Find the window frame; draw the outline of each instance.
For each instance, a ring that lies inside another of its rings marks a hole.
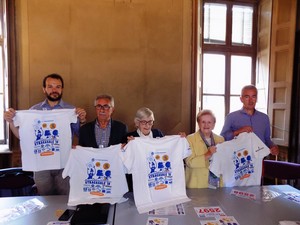
[[[0,18],[1,16],[0,24],[2,32],[2,35],[0,35],[0,43],[2,51],[1,50],[2,60],[2,64],[1,71],[3,80],[2,81],[3,87],[1,87],[3,91],[1,94],[2,96],[2,100],[3,104],[1,107],[3,112],[4,112],[8,103],[7,93],[8,85],[7,79],[8,73],[8,67],[7,62],[8,58],[7,39],[7,14],[6,1],[4,0],[0,0]],[[8,131],[6,122],[3,117],[3,127],[0,128],[2,130],[3,134],[3,140],[1,137],[0,141],[0,145],[6,145],[8,141]]]
[[[5,10],[6,22],[6,47],[7,51],[6,58],[6,74],[7,78],[6,82],[6,91],[5,89],[6,98],[4,102],[4,110],[10,107],[17,108],[17,49],[16,39],[15,4],[15,0],[0,0],[0,4],[2,4]],[[11,132],[9,128],[8,123],[2,118],[4,122],[4,140],[0,144],[0,151],[2,150],[6,151],[8,149],[13,149],[18,148],[18,142],[14,142],[13,139],[17,139]]]
[[[225,113],[224,118],[230,111],[230,96],[239,96],[230,93],[230,78],[231,56],[234,55],[247,56],[252,58],[252,64],[251,83],[255,85],[256,79],[256,67],[257,45],[257,19],[258,15],[257,8],[257,2],[252,0],[247,1],[247,0],[234,1],[230,0],[204,0],[199,2],[202,12],[204,11],[204,3],[226,4],[227,6],[226,35],[225,44],[221,44],[223,45],[209,43],[209,44],[204,43],[204,39],[202,36],[200,42],[202,51],[201,54],[200,64],[203,65],[203,55],[207,53],[214,54],[221,54],[225,56],[225,91],[224,95],[216,95],[219,96],[224,96],[225,105]],[[253,7],[253,18],[252,41],[252,46],[242,45],[232,45],[232,40],[231,36],[232,30],[232,9],[233,5],[249,6]],[[199,93],[201,102],[200,104],[201,110],[203,107],[203,102],[202,100],[204,95],[210,96],[207,94],[203,93],[203,88],[201,88]],[[201,14],[201,18],[199,18],[201,26],[201,35],[204,27],[204,13]],[[203,80],[203,66],[202,66],[200,70],[199,78],[201,83]],[[195,30],[198,27],[194,27]],[[199,48],[199,46],[196,47]]]

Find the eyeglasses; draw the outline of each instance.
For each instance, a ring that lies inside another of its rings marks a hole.
[[[149,124],[147,125],[153,125],[154,121],[152,120],[148,121],[144,120],[139,120],[139,123],[143,125]]]
[[[109,110],[111,107],[112,106],[105,104],[106,105],[101,105],[99,104],[94,107],[99,110],[101,109],[105,110]]]

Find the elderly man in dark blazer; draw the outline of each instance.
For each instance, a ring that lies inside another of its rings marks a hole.
[[[96,112],[97,118],[93,121],[81,126],[80,130],[79,141],[79,145],[86,147],[102,148],[121,143],[128,131],[127,127],[124,123],[112,119],[111,116],[114,110],[114,98],[110,95],[104,94],[96,97],[94,104]]]

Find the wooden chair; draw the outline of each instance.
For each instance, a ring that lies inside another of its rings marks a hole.
[[[263,160],[263,175],[262,184],[266,184],[267,182],[266,181],[267,179],[275,181],[274,183],[277,184],[281,183],[282,184],[286,183],[292,185],[292,186],[296,186],[298,182],[298,179],[300,179],[300,164],[296,163],[282,161],[268,160]]]

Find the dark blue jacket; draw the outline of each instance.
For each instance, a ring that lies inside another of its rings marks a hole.
[[[79,145],[85,147],[91,147],[96,148],[100,147],[97,144],[95,134],[95,126],[96,120],[93,121],[88,123],[80,127],[79,134]],[[128,130],[126,125],[119,121],[113,120],[111,120],[111,131],[108,146],[123,143],[122,141],[123,141],[126,136]]]

